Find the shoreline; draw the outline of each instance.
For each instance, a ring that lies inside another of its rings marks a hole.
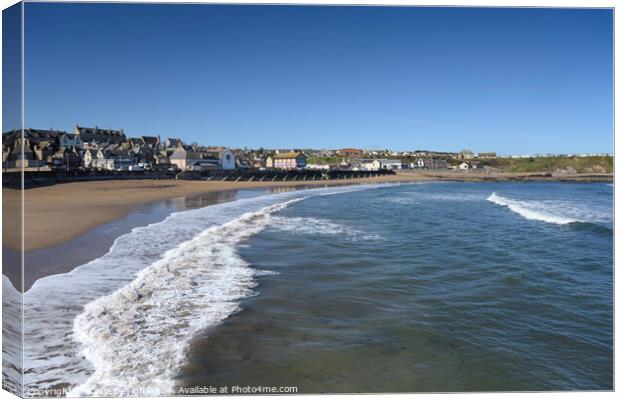
[[[120,236],[130,233],[133,229],[161,222],[173,213],[186,211],[190,210],[237,200],[261,194],[270,190],[239,190],[215,192],[176,198],[136,206],[127,216],[99,225],[84,233],[58,244],[38,249],[34,249],[26,252],[26,265],[28,272],[24,274],[23,287],[26,292],[39,280],[49,276],[68,273],[80,266],[84,265],[105,255]],[[3,247],[3,257],[8,265],[19,263],[19,252]],[[19,268],[5,267],[4,273],[15,286],[20,285]]]
[[[428,181],[463,181],[468,182],[495,181],[549,181],[582,182],[613,182],[613,174],[587,175],[558,175],[526,173],[518,174],[499,173],[494,174],[441,172],[419,172],[403,171],[396,174],[376,177],[338,180],[259,182],[225,182],[190,180],[113,180],[74,182],[34,188],[24,190],[24,199],[26,212],[25,225],[25,243],[24,248],[26,252],[54,246],[75,238],[99,226],[125,217],[139,207],[170,199],[195,195],[245,189],[262,189],[295,187],[304,188],[344,185]],[[3,237],[3,246],[15,251],[20,250],[19,229],[19,202],[20,190],[3,187]]]

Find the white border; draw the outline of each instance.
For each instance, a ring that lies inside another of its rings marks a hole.
[[[589,1],[569,0],[543,0],[539,1],[525,0],[520,1],[510,0],[495,1],[491,0],[480,0],[476,1],[464,0],[457,1],[451,0],[399,1],[381,0],[365,1],[345,0],[331,1],[327,0],[303,1],[294,0],[284,1],[273,0],[269,1],[251,0],[211,1],[133,0],[129,3],[176,3],[233,4],[295,4],[334,5],[369,5],[392,6],[461,6],[494,7],[549,7],[572,8],[616,8],[616,1],[609,1],[593,0]],[[482,397],[491,399],[504,397],[517,398],[529,398],[535,395],[543,395],[547,398],[568,398],[615,397],[614,392],[564,392],[542,393],[483,393],[461,394],[433,394],[431,395],[443,397],[447,395],[451,398],[463,398]],[[615,278],[615,255],[614,257],[614,387],[618,387],[618,375],[616,371],[615,359],[618,359],[617,335],[619,327],[615,305],[618,294],[619,283]],[[618,32],[615,28],[615,15],[614,17],[614,153],[618,153],[620,144],[615,140],[615,117],[618,111],[615,100],[618,84],[615,78],[617,72],[615,58],[618,39]],[[365,395],[365,396],[381,398],[388,397],[421,397],[428,394],[382,394],[380,395]],[[302,397],[311,398],[323,398],[325,395],[287,395],[275,396],[260,396],[264,398]],[[620,209],[617,205],[616,188],[614,183],[614,221],[620,216]],[[7,0],[0,0],[0,4],[3,9],[13,5],[17,1]],[[94,3],[103,2],[119,2],[117,1],[97,1],[91,0],[73,1],[69,0],[64,2]],[[5,391],[0,391],[0,399],[16,397]],[[614,256],[618,248],[618,237],[614,233]],[[329,395],[330,398],[345,398],[352,395]],[[617,171],[620,164],[618,160],[614,158],[614,170]],[[24,124],[23,94],[22,96],[22,127]],[[23,67],[23,24],[22,20],[22,69]],[[28,2],[35,2],[41,0],[28,0]],[[22,74],[22,94],[23,92],[23,72]],[[1,45],[1,28],[0,30],[0,47]],[[230,395],[225,397],[242,397]],[[0,207],[2,202],[0,197]]]

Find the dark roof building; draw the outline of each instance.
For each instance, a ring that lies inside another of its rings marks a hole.
[[[125,134],[122,129],[118,130],[108,129],[101,129],[96,126],[94,128],[82,127],[77,124],[73,134],[79,135],[83,142],[91,142],[93,141],[101,143],[119,143],[126,140]]]

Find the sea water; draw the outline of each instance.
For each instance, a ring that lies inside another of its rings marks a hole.
[[[330,392],[384,392],[612,389],[613,187],[604,183],[420,183],[323,188],[257,196],[172,214],[163,221],[140,227],[117,238],[107,254],[68,273],[39,279],[24,296],[25,390],[63,389],[69,396],[176,394],[183,388],[206,386],[295,386],[299,393]]]

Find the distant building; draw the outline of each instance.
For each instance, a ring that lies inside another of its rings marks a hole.
[[[458,159],[469,160],[469,159],[473,159],[475,158],[475,154],[470,150],[468,150],[467,149],[459,152],[458,157]]]
[[[467,162],[463,162],[458,166],[459,170],[461,170],[465,171],[469,170],[469,164]]]
[[[229,149],[223,148],[224,149],[219,149],[212,151],[207,151],[204,158],[209,158],[217,160],[217,163],[220,169],[225,170],[232,170],[236,168],[235,154]]]
[[[428,169],[427,160],[423,158],[419,158],[410,164],[410,168],[413,169]]]
[[[447,161],[443,159],[432,159],[432,164],[430,168],[430,169],[441,170],[445,170],[449,169],[449,166]]]
[[[176,147],[180,147],[184,144],[183,143],[180,139],[174,138],[167,138],[164,143],[164,146],[168,148]]]
[[[195,171],[212,169],[215,170],[232,170],[236,168],[235,156],[233,152],[227,148],[208,151],[196,151],[182,147],[178,147],[169,155],[168,160],[170,164],[181,170],[191,170]],[[158,154],[159,159],[157,163],[165,163],[164,154]]]
[[[141,136],[141,138],[140,138],[144,144],[151,147],[152,148],[157,148],[160,144],[160,137],[158,136]]]
[[[322,170],[326,171],[330,170],[330,165],[326,164],[308,164],[306,167],[306,169],[311,170]]]
[[[426,158],[419,158],[414,162],[409,165],[413,169],[429,169],[436,170],[449,169],[449,166],[446,160],[442,159]]]
[[[339,156],[346,157],[359,157],[363,155],[363,150],[359,149],[351,148],[345,148],[338,150],[337,153]]]
[[[82,142],[112,143],[118,143],[126,141],[125,135],[122,129],[118,130],[108,129],[101,129],[96,126],[94,128],[84,127],[77,125],[74,131],[74,135],[77,135]]]
[[[380,169],[387,170],[398,170],[402,169],[402,164],[400,160],[386,159],[379,159],[378,161],[380,164]]]
[[[497,158],[497,154],[494,152],[483,152],[478,154],[478,158],[487,159],[492,159]]]
[[[257,156],[253,159],[252,164],[253,168],[256,169],[263,169],[267,167],[266,164],[267,158],[263,156]]]
[[[64,147],[75,147],[79,149],[81,149],[83,144],[83,142],[79,135],[70,133],[63,133],[59,135],[59,146]]]
[[[381,169],[381,164],[379,160],[373,159],[361,159],[360,162],[359,166],[360,170],[365,171],[377,171]]]
[[[279,153],[271,156],[267,158],[266,164],[268,168],[282,169],[289,170],[301,168],[305,168],[307,166],[306,157],[303,153],[299,152],[289,152],[285,153]]]
[[[88,168],[93,168],[96,164],[95,160],[100,159],[104,159],[103,152],[99,149],[87,149],[83,150],[81,158],[82,162],[81,163],[83,167]]]
[[[157,166],[154,168],[159,169],[167,169],[167,168],[172,166],[168,157],[165,152],[158,152],[160,153],[155,153],[153,157],[153,163]]]
[[[181,170],[188,170],[197,162],[203,160],[202,156],[198,153],[193,151],[189,151],[182,147],[178,147],[169,157],[169,162],[177,168]]]

